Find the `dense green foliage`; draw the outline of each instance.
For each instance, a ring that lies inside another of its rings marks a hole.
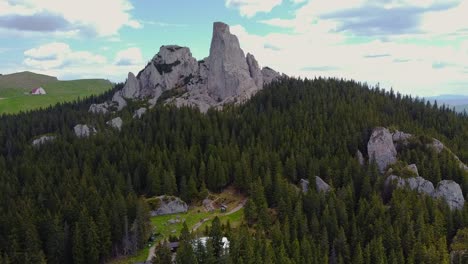
[[[449,246],[458,229],[468,227],[468,205],[461,211],[451,212],[444,203],[406,190],[396,190],[391,197],[382,197],[382,178],[373,163],[361,167],[354,156],[358,149],[364,153],[373,126],[394,127],[406,132],[438,138],[464,161],[468,162],[468,118],[445,107],[432,106],[423,101],[348,81],[334,80],[304,80],[286,79],[265,89],[245,104],[203,114],[193,109],[158,106],[140,119],[130,118],[135,107],[131,105],[118,114],[125,120],[121,133],[104,125],[112,116],[92,115],[87,112],[90,103],[109,98],[111,93],[75,104],[66,104],[41,111],[0,118],[0,256],[12,263],[95,263],[119,254],[130,254],[143,245],[149,234],[147,206],[139,197],[166,194],[195,199],[202,199],[207,190],[218,191],[230,183],[249,194],[250,199],[245,208],[246,225],[234,232],[225,227],[223,232],[231,239],[230,255],[220,254],[218,244],[209,242],[205,252],[200,246],[194,251],[185,243],[183,259],[198,259],[202,263],[255,263],[448,263]],[[300,193],[295,185],[302,177],[311,179],[317,174],[334,188],[329,194],[317,193],[312,189],[306,194]],[[429,179],[455,179],[467,191],[467,174],[454,168],[454,163],[448,159],[439,163],[439,172]],[[425,164],[434,158],[416,144],[409,152],[399,152],[404,161],[414,161],[425,170],[433,170],[434,166]],[[78,123],[94,124],[98,129],[98,135],[86,139],[77,139],[71,129]],[[55,142],[38,147],[31,147],[32,138],[47,133],[53,133],[59,136]],[[208,234],[219,238],[222,227],[218,226]],[[168,251],[164,249],[156,262],[167,260]]]

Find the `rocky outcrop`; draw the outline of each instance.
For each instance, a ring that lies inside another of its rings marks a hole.
[[[257,87],[262,88],[263,86],[263,76],[261,70],[257,61],[253,55],[249,53],[248,53],[246,58],[249,69],[250,76],[252,77]]]
[[[171,214],[179,213],[183,213],[187,212],[188,208],[188,205],[183,201],[180,198],[172,196],[168,196],[162,195],[164,196],[159,196],[155,199],[159,200],[157,209],[150,212],[152,216],[164,215]]]
[[[433,197],[438,198],[443,198],[447,203],[452,210],[455,209],[462,209],[464,205],[465,202],[463,194],[460,185],[453,181],[449,180],[443,180],[437,184],[437,187],[433,195]]]
[[[192,55],[189,48],[173,45],[163,46],[142,71],[140,71],[136,77],[133,73],[129,73],[125,86],[114,94],[111,102],[95,104],[90,107],[90,112],[97,113],[105,113],[115,110],[120,110],[127,105],[127,100],[147,100],[151,108],[158,102],[175,105],[179,107],[185,106],[194,107],[205,113],[211,107],[218,109],[222,108],[225,104],[242,103],[273,80],[279,78],[280,74],[268,67],[261,70],[254,56],[250,54],[245,55],[236,36],[230,33],[229,26],[221,22],[216,22],[213,26],[213,35],[210,50],[210,56],[201,61],[197,61]]]
[[[464,205],[465,200],[460,186],[456,182],[449,180],[444,180],[439,182],[436,189],[434,189],[433,183],[429,181],[418,175],[418,171],[416,165],[413,164],[406,167],[413,171],[417,176],[415,177],[403,178],[393,174],[387,177],[384,184],[385,185],[386,193],[390,193],[393,186],[399,188],[408,188],[417,192],[428,195],[434,198],[441,198],[446,201],[449,206],[452,210],[458,209],[462,209]]]
[[[375,160],[376,163],[380,172],[384,173],[388,166],[395,163],[397,160],[397,152],[395,147],[393,143],[393,138],[391,134],[387,128],[379,127],[374,129],[370,138],[367,146],[368,150],[368,156],[371,161]]]
[[[267,85],[274,81],[279,79],[281,76],[281,74],[268,67],[264,67],[261,71],[262,72],[263,82],[264,85]]]
[[[96,104],[92,104],[89,109],[89,112],[96,114],[105,114],[109,112],[109,103],[105,102],[106,103]]]
[[[74,127],[74,132],[76,136],[81,138],[88,137],[96,133],[97,133],[97,131],[94,127],[86,125],[87,124],[79,124]]]
[[[330,186],[324,181],[319,177],[317,175],[315,178],[316,184],[316,188],[318,192],[328,192],[330,190]]]
[[[48,135],[44,135],[38,138],[33,140],[32,143],[33,146],[39,146],[44,144],[55,140],[57,138],[54,136]]]
[[[392,135],[392,138],[395,143],[400,144],[406,145],[409,143],[409,139],[413,137],[413,136],[414,135],[410,134],[396,130]]]
[[[123,120],[119,117],[117,117],[105,123],[108,125],[109,125],[114,128],[120,131],[122,127],[123,123]]]
[[[357,150],[356,155],[358,161],[361,166],[364,166],[365,164],[365,160],[363,155],[361,151],[359,150]]]
[[[140,118],[146,113],[147,109],[148,108],[140,108],[134,112],[133,117],[134,118],[138,118],[138,119]]]
[[[317,176],[315,176],[315,180],[316,188],[317,192],[328,192],[330,189],[330,187],[324,180]],[[307,193],[309,186],[309,181],[305,179],[301,179],[299,183],[301,186],[302,191],[303,193]]]
[[[396,187],[401,188],[407,187],[412,190],[429,195],[432,195],[434,192],[434,188],[433,184],[422,177],[419,176],[415,177],[406,178],[399,177],[395,175],[391,175],[386,179],[385,183],[385,187],[388,189],[394,183]]]
[[[417,176],[419,176],[418,168],[417,168],[416,164],[411,164],[406,167],[406,168],[411,171]]]

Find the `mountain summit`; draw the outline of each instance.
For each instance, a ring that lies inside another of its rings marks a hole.
[[[126,106],[128,100],[147,100],[151,108],[159,101],[179,106],[191,106],[199,108],[201,112],[206,112],[210,107],[221,108],[226,104],[243,102],[248,99],[267,84],[280,77],[279,73],[267,67],[260,69],[258,62],[252,54],[245,55],[236,36],[230,33],[229,25],[221,22],[215,22],[213,26],[213,33],[209,56],[203,60],[197,61],[192,55],[189,48],[175,45],[162,46],[159,51],[146,66],[136,77],[133,73],[129,73],[125,86],[114,94],[111,102],[91,105],[89,111],[96,113],[105,113],[114,109],[120,110]]]

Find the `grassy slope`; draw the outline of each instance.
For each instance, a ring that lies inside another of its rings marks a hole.
[[[34,88],[50,83],[56,82],[58,81],[56,77],[49,76],[30,72],[21,72],[17,73],[3,75],[0,76],[0,93],[2,89],[7,89],[11,88],[20,89],[27,92]]]
[[[88,79],[86,80],[62,81],[57,81],[42,85],[48,94],[44,95],[36,95],[24,94],[29,92],[31,89],[19,88],[6,88],[4,87],[0,89],[0,98],[5,98],[0,101],[0,113],[14,113],[46,107],[57,104],[55,103],[72,101],[77,99],[100,94],[112,88],[112,85],[109,81],[100,79]]]
[[[211,223],[215,216],[219,217],[222,224],[226,224],[228,219],[232,228],[238,227],[242,223],[244,216],[244,210],[243,208],[236,212],[229,215],[222,213],[218,209],[212,212],[206,212],[202,206],[191,206],[187,213],[157,216],[151,218],[151,222],[157,233],[161,235],[157,236],[157,241],[165,240],[170,236],[179,236],[183,226],[183,222],[185,221],[190,231],[194,225],[206,218],[210,219],[202,224],[195,233],[200,234],[205,230],[206,226],[211,226]],[[233,189],[229,188],[220,194],[210,194],[211,199],[219,201],[228,206],[228,212],[235,208],[245,197],[243,195],[236,193]],[[145,247],[135,255],[112,260],[108,263],[115,264],[131,264],[145,261],[148,255],[149,247]],[[180,223],[172,224],[167,223],[171,219],[179,219]]]

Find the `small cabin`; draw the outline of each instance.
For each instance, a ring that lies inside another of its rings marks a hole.
[[[37,87],[39,88],[35,88],[31,90],[31,94],[34,95],[45,95],[46,93],[46,91],[41,87]]]
[[[220,206],[220,209],[221,213],[225,213],[227,210],[227,206],[223,204]]]

